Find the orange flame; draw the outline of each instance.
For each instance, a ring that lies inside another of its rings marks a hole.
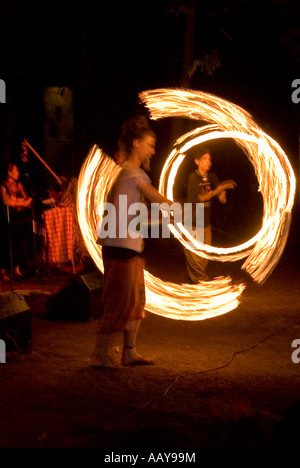
[[[296,185],[295,177],[287,157],[279,145],[259,128],[248,113],[232,103],[208,94],[199,92],[169,89],[161,89],[141,93],[140,98],[150,110],[153,119],[175,116],[180,116],[210,122],[207,126],[201,127],[179,138],[166,161],[160,177],[159,191],[173,201],[173,184],[178,169],[185,156],[185,152],[196,144],[217,138],[232,138],[243,150],[254,167],[264,202],[264,211],[262,228],[252,239],[240,245],[225,249],[206,245],[189,237],[182,225],[180,234],[170,224],[169,228],[184,246],[191,249],[198,255],[217,261],[232,261],[247,257],[242,267],[258,282],[263,282],[275,267],[284,249],[289,229]],[[221,277],[208,282],[200,282],[196,285],[171,283],[163,281],[145,270],[145,280],[148,311],[168,318],[184,320],[202,320],[226,313],[236,308],[240,301],[240,296],[245,288],[244,284],[233,285],[230,278]],[[96,227],[101,218],[102,209],[108,191],[120,169],[116,164],[95,145],[91,150],[81,169],[78,184],[78,203],[77,208],[80,227],[88,250],[99,270],[103,272],[101,248],[97,243]]]

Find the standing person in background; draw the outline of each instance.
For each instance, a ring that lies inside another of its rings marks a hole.
[[[5,179],[1,183],[1,241],[0,245],[1,253],[0,257],[1,259],[1,279],[4,281],[10,281],[7,271],[10,267],[10,260],[12,260],[13,270],[10,274],[14,274],[14,278],[19,279],[23,277],[20,267],[21,263],[26,261],[26,256],[24,244],[24,230],[26,211],[31,207],[32,199],[26,192],[23,185],[19,182],[20,172],[16,164],[10,162]],[[10,249],[9,236],[11,236],[11,243],[12,249]],[[12,254],[12,259],[9,258]]]
[[[232,180],[227,180],[220,183],[215,173],[210,171],[212,164],[210,150],[203,146],[194,161],[198,168],[188,177],[187,192],[187,202],[191,203],[195,206],[196,203],[204,203],[204,244],[211,245],[212,239],[211,216],[211,203],[213,198],[217,197],[222,204],[226,204],[226,190],[235,188],[237,184]],[[206,273],[206,269],[208,260],[195,254],[189,250],[185,249],[186,264],[188,276],[191,282],[196,284],[200,281],[208,281],[209,279]],[[193,217],[193,224],[195,224],[195,220]]]
[[[141,321],[145,316],[145,296],[143,248],[143,239],[141,235],[135,237],[129,236],[128,227],[131,219],[128,215],[127,226],[127,237],[107,237],[103,239],[98,239],[98,243],[102,245],[102,252],[104,267],[104,279],[101,302],[101,323],[92,359],[92,364],[103,367],[111,367],[112,363],[108,354],[108,341],[111,333],[123,329],[124,339],[124,344],[122,356],[122,365],[126,366],[145,365],[153,364],[153,361],[143,357],[136,352],[136,340]],[[142,167],[149,166],[149,161],[155,153],[156,136],[150,127],[146,118],[142,116],[130,118],[122,127],[122,132],[119,143],[122,154],[126,155],[126,160],[108,195],[107,201],[114,205],[116,212],[117,234],[119,230],[119,218],[120,196],[127,195],[127,212],[130,205],[134,203],[139,203],[146,199],[151,202],[160,203],[167,202],[169,206],[173,203],[161,195],[153,186],[148,176]]]

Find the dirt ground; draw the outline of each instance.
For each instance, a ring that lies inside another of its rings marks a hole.
[[[212,272],[230,273],[233,278],[242,278],[247,283],[240,305],[229,313],[212,319],[195,322],[176,321],[149,313],[142,325],[138,340],[138,350],[145,355],[155,357],[157,363],[152,367],[125,368],[120,365],[122,342],[122,334],[115,334],[112,339],[112,355],[117,369],[103,370],[92,368],[89,361],[95,337],[97,321],[59,321],[49,317],[46,305],[53,291],[46,282],[44,289],[38,284],[32,285],[28,293],[28,284],[18,286],[31,310],[32,347],[29,353],[13,351],[7,353],[7,362],[0,364],[1,395],[0,404],[0,448],[96,448],[133,451],[138,449],[153,450],[212,448],[274,448],[299,446],[300,384],[300,365],[292,361],[292,342],[300,337],[300,276],[298,244],[298,230],[294,229],[280,262],[273,273],[263,285],[258,285],[241,272],[239,263],[210,266]],[[183,269],[172,267],[171,260],[159,266],[162,277],[166,275],[171,280],[183,274]],[[54,283],[62,288],[69,282],[68,277],[61,275]],[[158,265],[154,253],[151,257],[154,265]]]

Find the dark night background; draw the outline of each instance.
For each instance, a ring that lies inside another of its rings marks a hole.
[[[113,373],[91,368],[89,360],[95,337],[96,320],[87,323],[50,319],[45,303],[50,298],[68,297],[62,305],[70,315],[74,309],[88,310],[76,278],[69,274],[43,275],[44,285],[35,276],[17,284],[24,291],[32,312],[32,353],[12,353],[7,364],[1,368],[0,446],[11,448],[129,448],[170,447],[223,448],[296,448],[300,439],[299,363],[291,362],[292,341],[300,338],[299,305],[299,195],[297,195],[288,242],[279,264],[262,288],[241,270],[239,262],[211,263],[213,276],[230,274],[237,282],[246,280],[247,286],[240,306],[229,314],[197,322],[171,320],[149,313],[138,339],[142,354],[157,356],[157,367],[124,370],[121,363]],[[292,102],[293,81],[300,78],[300,0],[133,0],[123,1],[45,2],[2,0],[0,8],[0,79],[6,82],[6,103],[0,103],[0,147],[1,169],[18,153],[21,141],[24,137],[58,175],[77,176],[90,149],[95,143],[112,157],[124,120],[137,113],[147,114],[147,110],[139,101],[138,94],[145,90],[163,87],[187,88],[211,93],[239,105],[251,114],[258,125],[282,146],[299,178],[300,103]],[[228,194],[228,201],[221,211],[215,210],[216,242],[234,245],[249,238],[259,228],[263,208],[253,167],[234,141],[212,141],[214,169],[221,179],[233,178],[239,186]],[[158,246],[151,238],[145,248],[149,271],[165,280],[181,283],[185,273],[183,250],[171,239]],[[158,138],[150,176],[156,187],[162,166],[173,145],[175,138],[191,128],[206,123],[169,118],[151,122]],[[179,172],[176,188],[179,198],[184,195],[185,178],[192,167],[187,157]],[[30,156],[38,169],[41,182],[53,180],[35,156]],[[114,337],[114,359],[120,363],[122,336]]]
[[[1,151],[3,163],[18,153],[20,141],[25,137],[55,172],[77,176],[89,149],[96,143],[111,156],[114,152],[122,123],[132,114],[148,112],[139,102],[138,93],[144,90],[162,87],[179,87],[205,91],[229,100],[247,110],[262,129],[276,140],[286,152],[298,177],[300,104],[292,103],[292,81],[297,79],[300,56],[300,8],[297,1],[273,0],[256,1],[240,0],[206,2],[198,0],[141,1],[123,2],[53,2],[45,4],[38,2],[3,2],[1,9],[1,51],[0,78],[6,82],[6,104],[1,104]],[[235,178],[241,188],[248,179],[248,186],[236,196],[244,203],[247,193],[251,200],[254,181],[251,167],[238,154],[234,156],[228,143],[216,149],[215,167],[221,178]],[[174,123],[171,118],[152,123],[158,137],[156,157],[152,164],[152,181],[157,185],[161,167],[176,137],[198,122]],[[42,93],[49,87],[72,90],[72,104],[65,122],[71,129],[62,143],[57,128],[59,114],[54,117],[47,115]],[[45,132],[45,122],[50,119],[50,134]],[[54,149],[49,144],[51,137],[59,143]],[[184,182],[181,189],[179,196],[184,195]],[[248,206],[250,213],[255,207]],[[41,164],[40,171],[46,171]]]

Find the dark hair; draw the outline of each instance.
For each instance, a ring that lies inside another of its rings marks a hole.
[[[132,149],[133,145],[133,141],[137,139],[142,139],[144,136],[149,135],[156,139],[156,135],[151,128],[148,121],[146,117],[142,115],[134,116],[130,118],[122,125],[121,130],[121,135],[119,139],[119,147],[122,152],[128,157]]]
[[[195,158],[195,159],[199,159],[206,154],[211,154],[211,151],[209,147],[207,146],[203,146],[201,145],[199,149]]]

